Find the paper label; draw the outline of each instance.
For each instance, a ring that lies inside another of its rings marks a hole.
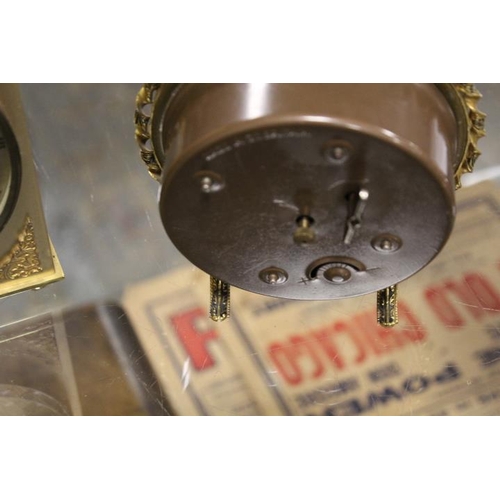
[[[125,305],[144,344],[155,345],[148,352],[155,366],[159,364],[165,375],[165,388],[175,405],[177,398],[189,400],[189,404],[179,403],[179,412],[193,414],[228,414],[359,415],[455,415],[500,413],[500,200],[493,183],[484,183],[458,192],[458,217],[453,233],[444,250],[431,264],[399,286],[399,326],[389,329],[376,325],[375,295],[339,301],[290,301],[268,298],[232,288],[232,316],[220,325],[207,320],[208,278],[192,267],[131,288],[126,297]]]

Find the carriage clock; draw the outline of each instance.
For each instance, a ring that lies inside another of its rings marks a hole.
[[[31,151],[27,127],[18,86],[11,84],[0,84],[0,297],[12,294],[29,289],[37,289],[65,277],[48,235],[41,204],[33,157]]]
[[[454,190],[460,187],[461,174],[471,171],[478,156],[477,141],[484,133],[484,115],[476,108],[480,93],[470,84],[169,84],[144,84],[137,97],[135,119],[137,139],[142,157],[152,177],[160,182],[159,209],[166,233],[180,252],[210,276],[210,317],[218,322],[229,316],[230,286],[283,299],[330,300],[377,293],[377,320],[383,327],[398,324],[397,284],[413,275],[433,260],[447,242],[456,215]]]

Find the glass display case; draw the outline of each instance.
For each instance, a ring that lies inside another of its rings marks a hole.
[[[25,84],[20,89],[47,229],[66,278],[60,281],[0,299],[0,414],[75,414],[306,415],[499,414],[500,405],[500,305],[500,140],[500,84],[476,84],[482,95],[479,108],[486,113],[486,137],[479,142],[481,153],[473,173],[464,175],[457,196],[458,216],[453,235],[441,254],[423,271],[400,285],[400,325],[389,330],[378,326],[373,310],[373,297],[365,296],[337,301],[289,301],[233,290],[231,318],[220,324],[208,319],[208,278],[177,250],[165,232],[158,206],[158,184],[147,175],[134,135],[134,107],[141,84]],[[0,229],[15,203],[20,172],[2,147],[11,132],[0,116]]]

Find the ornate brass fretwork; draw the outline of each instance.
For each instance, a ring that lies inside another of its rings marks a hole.
[[[473,84],[468,84],[462,83],[453,85],[460,97],[466,118],[467,132],[467,137],[463,146],[462,157],[455,170],[455,185],[456,189],[461,188],[461,176],[465,173],[472,172],[476,161],[480,154],[477,143],[479,139],[485,135],[484,125],[485,121],[485,114],[478,110],[477,105],[481,95],[477,90]]]
[[[157,159],[151,144],[151,123],[153,107],[156,96],[161,84],[153,83],[143,85],[136,98],[135,125],[135,136],[140,149],[141,157],[147,167],[150,174],[155,180],[159,181],[162,173],[162,168]],[[146,106],[150,105],[151,112],[148,116],[146,112]]]
[[[9,252],[0,259],[0,282],[25,278],[43,272],[38,254],[34,232],[34,227],[31,218],[27,216],[16,242]]]
[[[377,321],[381,326],[388,327],[394,326],[398,324],[398,315],[397,292],[397,286],[394,285],[377,292]]]
[[[221,280],[211,276],[210,279],[210,318],[214,321],[223,321],[229,317],[230,311],[230,285]]]

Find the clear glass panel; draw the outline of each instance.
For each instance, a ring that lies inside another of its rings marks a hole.
[[[284,307],[282,302],[235,291],[232,319],[219,326],[207,321],[208,283],[174,248],[165,233],[158,214],[157,183],[151,179],[142,165],[134,137],[134,103],[140,84],[100,84],[30,85],[21,86],[49,233],[67,277],[39,291],[30,291],[0,300],[1,327],[37,316],[104,302],[120,303],[129,317],[158,381],[167,398],[163,413],[210,414],[416,414],[420,413],[465,414],[499,413],[495,400],[500,396],[500,375],[495,363],[500,356],[500,309],[495,301],[500,287],[499,247],[494,220],[500,182],[500,84],[477,84],[483,96],[479,108],[487,113],[486,137],[480,141],[481,154],[475,172],[463,177],[462,229],[453,248],[438,258],[435,267],[405,282],[401,288],[404,315],[401,328],[383,336],[372,323],[366,328],[359,325],[368,319],[359,315],[374,308],[374,296],[333,303],[293,303]],[[0,411],[37,412],[45,405],[49,414],[85,412],[72,396],[76,388],[64,366],[65,346],[56,340],[57,390],[34,393],[16,387],[6,388],[0,379]],[[476,198],[494,200],[469,211],[467,192],[484,179],[493,181],[493,185]],[[88,347],[104,360],[120,359],[120,336],[110,335],[109,347]],[[0,206],[5,203],[12,176],[9,169],[0,170]],[[326,327],[337,328],[336,353],[323,332]],[[132,404],[118,407],[121,413],[149,413]],[[9,166],[0,135],[0,161]],[[109,329],[109,317],[100,315],[103,326]],[[487,283],[475,281],[475,275],[487,276]],[[7,347],[6,338],[0,338],[0,352]],[[84,397],[78,381],[79,398]],[[374,331],[369,339],[365,331]]]
[[[0,230],[7,221],[15,204],[17,191],[18,178],[20,174],[18,162],[18,152],[14,137],[6,121],[0,115]]]

